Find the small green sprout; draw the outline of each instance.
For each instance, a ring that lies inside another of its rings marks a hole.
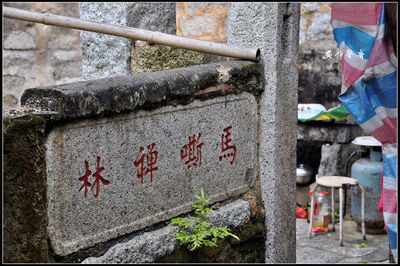
[[[201,187],[200,195],[194,196],[203,203],[199,204],[200,205],[195,204],[191,206],[195,208],[196,217],[182,218],[179,217],[171,219],[170,224],[179,226],[184,228],[177,233],[175,237],[178,241],[179,239],[181,245],[188,244],[188,248],[192,251],[200,247],[205,246],[216,247],[218,238],[224,239],[225,237],[230,236],[240,241],[239,237],[230,232],[229,228],[221,227],[213,227],[211,223],[205,220],[205,215],[213,210],[204,206],[208,204],[211,198],[205,198],[203,187]],[[190,222],[190,219],[196,222],[195,226],[193,227]]]

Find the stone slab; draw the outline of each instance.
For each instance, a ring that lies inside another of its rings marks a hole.
[[[195,98],[213,98],[217,95],[223,95],[245,91],[258,95],[262,92],[261,65],[250,61],[227,61],[229,62],[207,64],[154,72],[112,77],[96,80],[78,82],[67,84],[38,87],[25,90],[21,98],[22,105],[41,110],[58,112],[61,119],[70,119],[96,117],[141,109],[145,108],[155,108],[161,105],[188,104]]]
[[[181,228],[177,226],[169,225],[155,231],[145,232],[144,234],[137,236],[126,242],[119,243],[109,249],[103,256],[97,257],[90,257],[81,262],[82,264],[109,263],[151,263],[162,257],[171,253],[178,247],[178,242],[175,238],[176,233],[178,233]],[[250,218],[250,207],[248,202],[239,199],[224,206],[206,215],[207,220],[217,227],[238,226],[249,222]]]
[[[205,101],[195,101],[188,105],[168,106],[152,111],[140,111],[111,118],[104,118],[96,120],[85,120],[60,126],[51,131],[46,141],[47,188],[48,206],[48,231],[51,243],[56,254],[66,255],[76,251],[168,219],[190,210],[195,198],[202,186],[212,203],[246,192],[253,182],[256,174],[257,120],[257,104],[253,95],[245,92],[239,95],[229,95]],[[95,183],[98,171],[105,181]],[[140,175],[142,169],[141,162],[143,162],[143,180]],[[84,186],[85,176],[90,185]]]

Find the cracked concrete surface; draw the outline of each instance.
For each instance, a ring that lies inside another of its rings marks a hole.
[[[356,223],[351,220],[347,220],[343,221],[343,239],[344,247],[339,247],[339,223],[335,223],[335,232],[331,231],[332,226],[330,223],[328,233],[323,235],[312,236],[310,240],[307,235],[309,225],[306,219],[302,219],[296,218],[296,263],[300,264],[319,263],[363,263],[364,261],[368,261],[372,263],[389,263],[389,248],[388,239],[386,234],[380,235],[375,235],[367,234],[367,240],[363,240],[361,232],[356,230]],[[367,247],[360,247],[360,243],[365,243]]]

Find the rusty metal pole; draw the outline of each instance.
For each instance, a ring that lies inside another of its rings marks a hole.
[[[211,42],[193,39],[163,33],[159,32],[146,30],[123,26],[114,25],[69,17],[45,13],[34,12],[3,6],[3,17],[45,24],[50,25],[83,30],[95,32],[144,41],[151,43],[165,45],[218,55],[254,61],[258,61],[260,53],[260,49],[256,48],[247,48],[218,43]]]

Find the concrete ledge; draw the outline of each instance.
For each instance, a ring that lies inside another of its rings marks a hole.
[[[149,73],[141,73],[133,75],[119,76],[89,81],[79,82],[55,86],[50,86],[27,89],[21,97],[21,104],[26,106],[44,111],[50,111],[57,112],[60,118],[77,118],[97,116],[103,116],[110,113],[117,113],[135,110],[142,108],[154,108],[161,105],[190,103],[195,98],[205,98],[223,94],[247,91],[258,95],[261,91],[260,65],[247,61],[228,61],[228,62],[208,64]]]
[[[181,229],[176,226],[169,225],[160,229],[139,235],[124,243],[119,243],[112,247],[101,257],[89,257],[82,262],[83,264],[106,263],[144,263],[153,262],[157,259],[169,254],[179,246],[177,241],[175,239],[175,234]],[[236,200],[208,214],[207,217],[215,226],[223,226],[227,227],[232,226],[237,226],[249,222],[250,218],[250,206],[247,201],[240,200]]]
[[[298,123],[297,132],[297,139],[307,141],[324,141],[336,143],[347,143],[351,142],[354,138],[364,134],[362,128],[357,125],[345,124],[334,123],[326,122],[308,122],[306,123]]]

